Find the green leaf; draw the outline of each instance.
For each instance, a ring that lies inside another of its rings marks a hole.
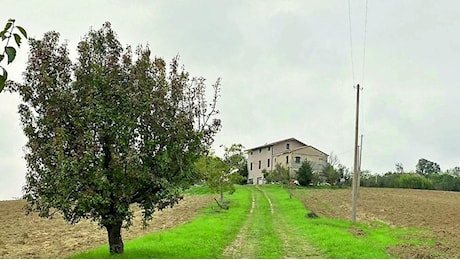
[[[4,54],[0,54],[0,63],[4,58]]]
[[[12,22],[8,22],[5,26],[4,31],[6,32],[7,31],[11,28],[12,24]]]
[[[27,33],[25,29],[24,28],[20,26],[16,26],[16,27],[21,33],[24,37],[25,38],[27,39],[28,37],[27,38]]]
[[[4,74],[0,76],[0,92],[2,91],[5,86],[5,83],[7,79],[8,74],[6,70],[2,67],[3,73]]]
[[[5,47],[5,52],[7,53],[8,59],[8,63],[6,64],[9,64],[14,60],[16,55],[16,51],[14,47],[5,46],[7,47]]]
[[[18,34],[14,33],[13,36],[14,34],[15,41],[18,46],[19,48],[21,43],[21,38]]]

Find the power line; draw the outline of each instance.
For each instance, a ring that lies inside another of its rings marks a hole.
[[[366,55],[367,37],[367,32],[368,10],[368,0],[366,0],[365,10],[364,25],[364,33],[363,48],[362,73],[361,77],[362,75],[361,87],[365,86],[364,85],[365,73],[365,59]],[[354,67],[353,46],[352,26],[351,11],[351,7],[350,0],[348,0],[348,5],[349,23],[349,27],[350,49],[350,54],[352,69],[352,73],[353,85],[355,82],[355,72]]]
[[[354,68],[353,51],[352,34],[352,28],[351,17],[351,13],[350,0],[348,0],[348,4],[349,18],[349,26],[350,44],[350,54],[352,66],[352,71],[353,85],[355,81]]]
[[[361,83],[362,87],[364,85],[365,71],[365,64],[366,48],[367,30],[367,26],[368,8],[368,0],[366,0],[365,17],[364,34],[363,52],[363,56],[362,71],[362,79]]]
[[[364,87],[365,83],[364,84],[365,78],[365,67],[366,55],[367,37],[367,32],[368,14],[368,0],[366,0],[365,12],[364,23],[364,31],[363,50],[362,71],[362,77],[361,86]],[[361,110],[361,115],[364,119],[364,110],[365,109]],[[363,104],[364,98],[362,102],[361,100],[361,107]]]

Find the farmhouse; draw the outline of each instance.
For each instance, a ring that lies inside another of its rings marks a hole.
[[[319,170],[326,164],[328,155],[327,154],[312,146],[306,144],[294,138],[289,138],[260,146],[245,150],[248,154],[248,184],[261,184],[265,183],[262,170],[273,170],[276,164],[280,164],[285,167],[293,174],[299,169],[303,161],[307,160],[311,163],[314,170]]]

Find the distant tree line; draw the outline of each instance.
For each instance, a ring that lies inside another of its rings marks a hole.
[[[452,191],[460,191],[460,167],[456,167],[442,171],[438,163],[422,158],[417,163],[415,172],[405,171],[402,163],[395,163],[395,171],[391,171],[381,175],[373,174],[369,171],[365,170],[361,172],[360,179],[360,186],[365,187],[407,188],[412,189],[422,189]],[[300,186],[310,186],[329,185],[332,187],[350,187],[352,183],[352,170],[341,164],[335,155],[331,155],[327,162],[322,169],[318,170],[313,169],[311,162],[305,160],[299,169],[293,176],[289,176],[287,169],[282,169],[283,167],[277,167],[272,171],[263,171],[266,182],[287,183],[291,180],[297,180]]]
[[[438,163],[421,158],[417,163],[415,172],[405,172],[401,163],[396,163],[396,171],[392,172],[388,172],[383,175],[373,175],[367,171],[361,172],[360,185],[364,187],[376,187],[399,188],[422,189],[436,190],[453,191],[460,191],[460,167],[455,167],[442,172]]]

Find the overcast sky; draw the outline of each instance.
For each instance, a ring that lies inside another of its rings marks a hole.
[[[442,170],[460,165],[460,111],[457,107],[460,99],[459,77],[460,45],[460,1],[419,0],[369,1],[365,69],[362,74],[366,0],[351,0],[351,11],[354,75],[353,81],[350,36],[348,0],[327,1],[213,1],[88,1],[15,0],[2,3],[1,27],[11,17],[27,30],[30,37],[41,38],[46,31],[55,30],[67,41],[74,61],[77,43],[90,28],[99,29],[105,21],[110,21],[123,46],[149,43],[153,54],[169,60],[180,53],[181,61],[192,75],[205,77],[209,85],[222,76],[222,91],[218,106],[223,125],[222,131],[217,135],[214,147],[220,155],[219,145],[240,143],[249,148],[286,138],[294,137],[327,153],[335,153],[343,165],[353,168],[355,95],[354,84],[359,83],[364,87],[361,97],[360,130],[364,136],[362,168],[378,173],[394,170],[395,163],[403,163],[405,170],[414,170],[418,159],[423,158],[439,163]],[[17,111],[19,100],[18,95],[2,92],[0,98],[0,200],[21,196],[26,168],[23,151],[26,139],[22,132]],[[19,51],[16,61],[7,67],[11,79],[21,82],[29,48],[25,43]]]

